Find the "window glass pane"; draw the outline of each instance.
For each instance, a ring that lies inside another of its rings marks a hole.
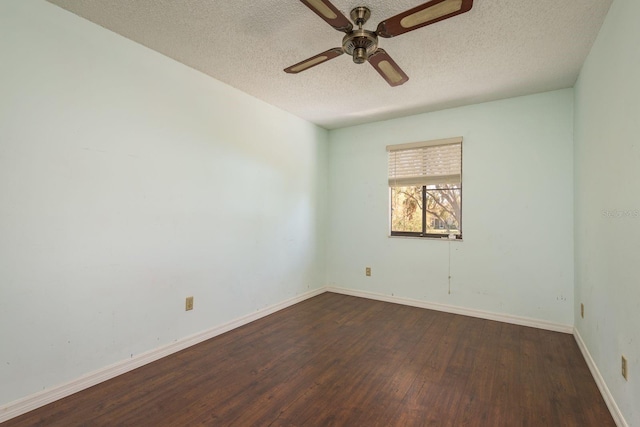
[[[392,231],[401,232],[422,232],[422,186],[411,186],[409,187],[391,187],[391,207]]]
[[[460,228],[461,198],[461,189],[459,185],[455,184],[440,184],[436,185],[427,185],[426,210],[426,232],[430,234],[441,234],[445,235],[452,234],[461,234]]]

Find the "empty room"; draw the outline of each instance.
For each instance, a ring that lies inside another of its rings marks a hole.
[[[8,426],[190,426],[640,426],[640,195],[640,0],[403,0],[392,2],[377,0],[187,0],[1,0],[0,5],[0,424]]]

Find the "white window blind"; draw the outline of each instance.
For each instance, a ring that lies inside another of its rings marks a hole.
[[[447,139],[386,146],[389,153],[389,186],[394,187],[421,185],[448,184],[461,184],[462,158],[462,137]]]

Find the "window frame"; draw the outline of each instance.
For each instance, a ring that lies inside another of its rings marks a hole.
[[[427,187],[429,184],[422,184],[422,207],[421,211],[422,223],[422,231],[418,232],[412,231],[393,231],[393,190],[394,186],[389,185],[389,237],[400,237],[463,241],[463,223],[462,225],[463,210],[463,137],[457,137],[440,140],[426,141],[422,143],[413,143],[387,146],[387,151],[397,151],[403,149],[400,147],[410,147],[423,145],[426,146],[434,146],[450,144],[452,140],[459,140],[460,148],[460,180],[459,184],[460,198],[460,205],[458,222],[459,228],[457,234],[431,233],[427,232],[427,214],[426,203],[428,190]],[[450,238],[451,235],[455,235],[455,239]],[[413,186],[418,187],[420,184]]]
[[[421,214],[422,218],[422,232],[400,231],[395,231],[392,229],[393,225],[393,220],[392,195],[393,187],[389,187],[389,237],[401,237],[424,238],[439,239],[454,240],[449,238],[450,234],[436,233],[429,233],[426,231],[427,227],[427,220],[426,199],[428,190],[426,185],[422,185],[422,206],[423,206]],[[460,192],[460,218],[458,219],[459,229],[459,234],[454,234],[456,240],[463,240],[462,227],[462,212],[463,208],[462,195],[462,184],[459,188]]]

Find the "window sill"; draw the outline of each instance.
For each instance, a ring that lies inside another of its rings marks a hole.
[[[389,238],[396,239],[408,239],[427,240],[444,241],[457,242],[461,242],[464,240],[462,239],[449,239],[449,238],[445,236],[441,237],[431,237],[413,236],[391,235],[390,234],[386,236]]]

